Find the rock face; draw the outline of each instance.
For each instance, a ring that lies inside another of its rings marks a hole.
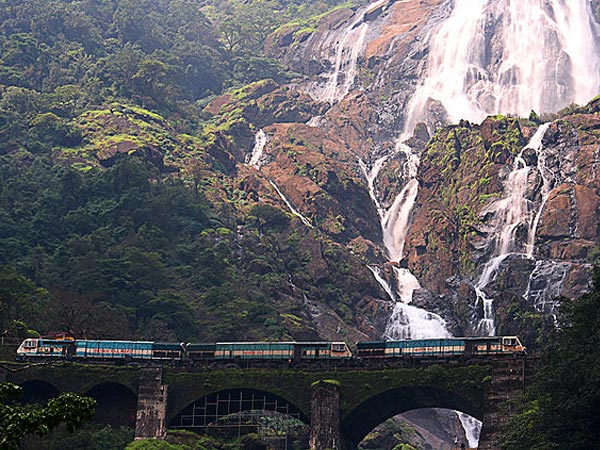
[[[304,219],[313,233],[335,242],[339,249],[361,260],[360,276],[363,281],[372,275],[366,265],[381,267],[380,273],[394,272],[385,265],[387,257],[380,222],[409,179],[406,170],[408,155],[396,146],[406,117],[408,103],[427,68],[428,36],[452,11],[452,2],[429,0],[418,2],[378,2],[366,8],[339,8],[311,23],[286,26],[272,35],[266,45],[270,54],[302,76],[286,87],[268,81],[216,99],[206,108],[218,130],[209,153],[223,165],[238,187],[254,202],[266,201]],[[537,123],[504,116],[490,116],[479,124],[461,120],[458,124],[445,126],[447,115],[441,103],[430,101],[427,124],[418,124],[406,142],[420,159],[417,177],[419,192],[410,218],[400,267],[410,269],[422,287],[414,293],[414,304],[443,316],[454,335],[474,334],[486,313],[475,289],[480,286],[494,302],[493,313],[498,334],[520,333],[530,342],[533,330],[552,320],[557,296],[575,298],[589,287],[592,264],[598,259],[600,187],[597,174],[600,120],[598,101],[550,117],[539,148],[526,148],[538,128]],[[353,303],[355,321],[352,326],[359,335],[381,338],[393,306],[385,290],[373,282],[364,301]],[[518,167],[527,173],[520,199],[525,205],[520,219],[514,225],[504,216]],[[510,233],[508,250],[498,250],[502,232]],[[261,129],[266,139],[256,156],[255,135]],[[315,265],[313,284],[326,283]],[[333,81],[347,87],[347,91],[327,89]],[[326,319],[318,318],[323,330],[333,325]],[[498,41],[489,50],[500,56]],[[494,36],[494,21],[488,21],[489,33]],[[246,164],[254,155],[257,162],[253,167]],[[486,269],[492,272],[483,284]],[[394,291],[393,277],[386,278]]]

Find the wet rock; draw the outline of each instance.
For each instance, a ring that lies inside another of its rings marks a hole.
[[[547,202],[544,215],[542,217],[538,232],[538,236],[543,239],[554,239],[567,238],[571,235],[574,203],[572,195],[573,191],[573,186],[568,184],[563,184],[554,190],[550,195]]]

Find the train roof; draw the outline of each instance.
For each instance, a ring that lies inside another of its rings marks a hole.
[[[253,344],[282,344],[305,345],[313,345],[336,344],[345,344],[345,341],[254,341],[250,342],[242,341],[238,341],[234,342],[217,342],[216,345],[222,345],[226,344],[229,345],[246,344],[244,345]]]
[[[360,341],[355,344],[360,345],[371,345],[387,343],[402,342],[441,342],[470,341],[470,342],[477,341],[490,341],[488,342],[496,341],[503,338],[518,338],[518,336],[483,336],[453,337],[431,338],[409,339],[390,340],[380,341]]]

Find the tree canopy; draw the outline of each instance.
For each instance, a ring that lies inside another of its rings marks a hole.
[[[562,305],[559,327],[549,339],[549,343],[543,352],[543,357],[533,392],[520,406],[521,412],[512,418],[503,442],[503,449],[510,450],[530,449],[535,450],[559,449],[564,450],[585,450],[600,447],[600,268],[595,271],[594,287],[592,291],[575,301],[564,301]]]
[[[22,405],[16,402],[23,394],[23,388],[10,383],[0,383],[0,448],[10,450],[19,448],[22,440],[29,434],[45,435],[61,425],[65,425],[68,431],[72,432],[91,419],[95,412],[96,401],[92,398],[84,397],[71,393],[64,393],[50,400],[46,406],[36,405]]]

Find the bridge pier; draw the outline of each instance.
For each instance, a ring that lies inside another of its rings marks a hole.
[[[162,367],[149,367],[140,369],[139,383],[138,388],[138,399],[136,416],[135,435],[135,440],[139,440],[149,438],[164,439],[166,435],[166,415],[167,393],[167,386],[162,384]]]
[[[504,360],[492,362],[492,382],[486,397],[483,419],[483,426],[480,437],[478,450],[495,450],[500,448],[500,439],[502,432],[506,429],[508,421],[512,416],[512,411],[509,410],[510,406],[506,401],[517,398],[525,393],[526,371],[526,359],[517,359],[513,360]]]
[[[341,419],[340,388],[339,383],[332,381],[325,381],[321,380],[312,384],[311,403],[310,450],[349,450],[349,448],[342,439],[341,432]]]

